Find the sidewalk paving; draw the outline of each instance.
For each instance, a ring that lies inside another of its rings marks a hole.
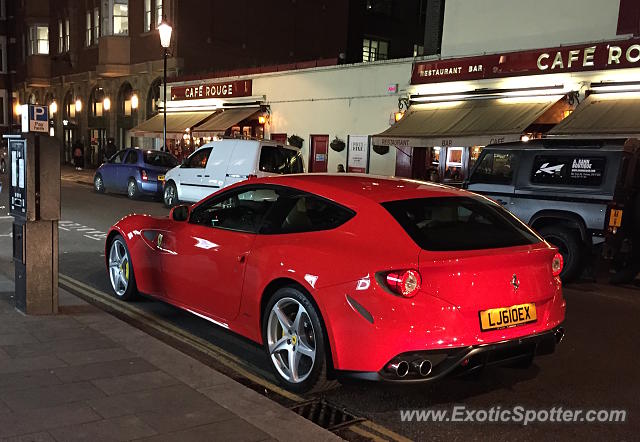
[[[61,165],[61,179],[67,181],[72,181],[77,183],[86,184],[93,186],[93,180],[96,169],[88,168],[84,168],[79,171],[75,169],[75,167],[68,165]]]
[[[60,289],[60,314],[53,316],[26,316],[14,308],[13,281],[0,274],[0,439],[37,441],[114,440],[190,441],[341,440],[336,436],[194,359]]]

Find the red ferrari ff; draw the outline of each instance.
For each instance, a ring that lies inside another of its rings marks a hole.
[[[336,377],[349,376],[363,379],[413,382],[428,381],[498,363],[530,364],[535,355],[552,353],[564,334],[565,303],[559,277],[563,260],[556,250],[502,207],[488,199],[463,190],[418,181],[359,175],[321,175],[306,174],[248,180],[224,189],[192,206],[176,206],[166,219],[132,214],[115,223],[106,240],[106,263],[114,294],[127,301],[139,292],[161,299],[264,345],[276,376],[285,387],[294,391],[319,390]]]

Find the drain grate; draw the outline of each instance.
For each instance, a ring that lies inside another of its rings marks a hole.
[[[300,403],[289,408],[296,413],[318,425],[330,431],[334,431],[340,428],[352,425],[359,422],[364,421],[364,419],[353,415],[344,408],[331,403],[323,399],[315,399]]]

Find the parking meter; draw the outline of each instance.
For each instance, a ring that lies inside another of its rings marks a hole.
[[[10,214],[14,217],[13,228],[13,255],[15,267],[15,290],[16,308],[28,314],[56,314],[58,309],[58,222],[60,218],[60,141],[48,135],[48,125],[42,131],[40,125],[31,123],[26,126],[27,132],[20,135],[7,135],[10,174],[9,191]],[[37,109],[26,114],[39,119],[41,110]],[[25,127],[23,116],[23,132]]]

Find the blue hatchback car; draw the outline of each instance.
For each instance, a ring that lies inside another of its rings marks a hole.
[[[99,193],[110,192],[127,194],[129,198],[134,199],[142,195],[161,196],[162,194],[165,173],[170,169],[178,165],[178,160],[172,154],[154,150],[144,150],[136,148],[132,148],[119,151],[98,168],[94,176],[94,190]]]

